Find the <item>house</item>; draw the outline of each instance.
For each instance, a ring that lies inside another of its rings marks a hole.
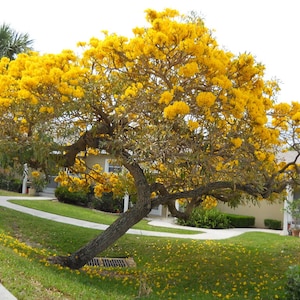
[[[219,203],[217,207],[223,212],[242,215],[253,216],[255,217],[255,227],[261,228],[265,228],[264,221],[266,219],[270,219],[282,221],[281,222],[284,236],[289,233],[289,228],[292,222],[292,217],[284,210],[287,205],[287,201],[285,200],[291,201],[300,198],[300,189],[294,190],[289,187],[287,189],[287,193],[284,199],[279,199],[271,203],[265,200],[260,201],[258,204],[249,203],[233,208],[229,207],[228,205],[223,203]],[[297,151],[289,151],[287,152],[283,152],[278,155],[279,161],[283,161],[288,163],[294,161],[297,155]]]

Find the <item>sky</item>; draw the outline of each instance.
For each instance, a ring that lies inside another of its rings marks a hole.
[[[300,61],[299,57],[300,51],[299,34],[300,22],[298,6],[298,0],[168,0],[110,0],[106,1],[96,0],[16,0],[2,2],[0,8],[0,24],[5,22],[18,32],[27,33],[34,42],[34,49],[43,53],[58,53],[64,49],[71,49],[76,51],[76,44],[80,41],[88,41],[92,37],[102,37],[101,32],[103,30],[127,36],[132,36],[132,28],[146,25],[144,9],[150,8],[160,11],[167,7],[176,9],[181,13],[186,14],[191,11],[197,12],[204,20],[206,27],[212,29],[219,45],[237,55],[244,52],[251,53],[260,62],[266,66],[266,79],[279,79],[281,90],[278,96],[278,102],[300,101],[300,96],[298,92]]]

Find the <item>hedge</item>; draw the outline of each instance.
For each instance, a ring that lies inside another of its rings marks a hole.
[[[236,228],[243,228],[254,227],[255,223],[255,217],[251,216],[238,215],[230,214],[225,214],[230,221],[231,226],[235,227]]]
[[[114,199],[112,193],[104,193],[101,198],[96,198],[92,190],[88,193],[84,191],[70,192],[67,187],[60,186],[56,188],[55,193],[56,198],[61,202],[70,204],[92,208],[103,211],[108,212],[114,213],[118,212],[118,213],[123,211],[123,199]]]
[[[282,225],[280,220],[269,219],[265,219],[264,222],[265,227],[270,228],[268,229],[273,229],[278,230],[282,229]]]

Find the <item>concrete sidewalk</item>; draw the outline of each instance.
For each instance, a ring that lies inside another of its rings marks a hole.
[[[0,299],[3,300],[17,300],[17,298],[12,295],[0,282]]]
[[[162,219],[154,218],[149,220],[149,225],[171,228],[175,228],[195,231],[195,234],[178,234],[162,232],[149,231],[133,229],[129,229],[126,233],[131,234],[147,236],[165,237],[176,238],[181,238],[197,240],[216,240],[225,239],[237,236],[246,232],[256,231],[279,234],[282,234],[282,231],[263,229],[236,228],[230,229],[206,229],[182,226],[175,224],[174,218]],[[18,199],[22,197],[12,197],[0,196],[0,206],[6,207],[11,209],[38,217],[62,223],[88,228],[100,230],[105,230],[109,225],[100,224],[76,219],[57,215],[21,206],[10,202],[7,200]],[[0,283],[0,300],[17,300],[10,292],[6,290],[4,286]],[[49,200],[53,199],[50,194],[48,198],[45,194],[45,197],[29,197],[21,200]]]

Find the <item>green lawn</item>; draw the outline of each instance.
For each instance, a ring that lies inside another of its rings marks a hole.
[[[68,204],[61,203],[55,200],[10,200],[10,202],[20,205],[39,210],[60,215],[74,218],[82,220],[89,221],[101,224],[105,224],[108,225],[114,222],[118,217],[117,215],[80,207]],[[153,226],[148,224],[148,221],[143,220],[136,224],[133,228],[141,230],[146,230],[173,233],[185,234],[189,234],[202,233],[199,231],[194,231],[186,229],[178,229],[162,227]]]
[[[0,189],[0,196],[15,196],[20,197],[29,196],[25,194],[19,194],[21,193],[14,192],[3,190]]]
[[[45,220],[8,209],[0,207],[0,281],[19,299],[102,299],[106,300],[123,299],[202,299],[284,299],[285,273],[289,266],[298,263],[300,259],[300,239],[294,237],[255,232],[244,234],[238,237],[220,241],[200,241],[126,235],[100,255],[110,257],[132,256],[137,264],[137,268],[85,268],[79,271],[73,271],[48,264],[46,259],[49,255],[66,254],[77,249],[99,233],[98,231]]]

